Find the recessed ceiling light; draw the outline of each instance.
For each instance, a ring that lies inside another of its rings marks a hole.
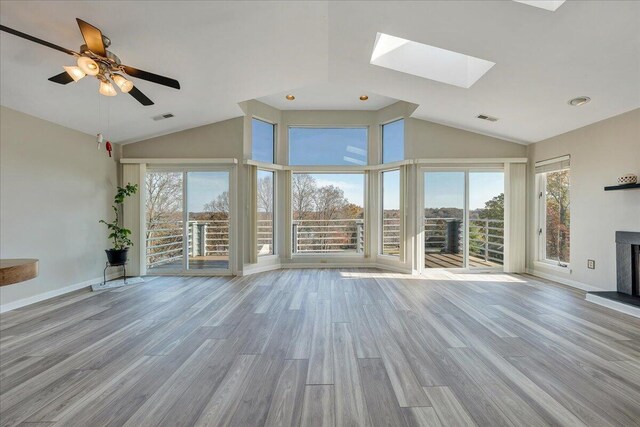
[[[590,102],[591,98],[584,96],[580,96],[582,97],[577,97],[573,99],[572,99],[567,103],[572,106],[581,106]]]
[[[358,98],[362,101],[365,101],[369,99],[370,98],[366,95],[362,95]]]
[[[556,11],[566,0],[513,0],[516,2],[543,9],[551,11]]]
[[[460,87],[469,88],[489,70],[496,64],[493,62],[452,51],[381,33],[377,33],[375,44],[370,63],[382,67]]]
[[[295,98],[295,96],[291,94],[289,94],[285,96],[286,99],[290,101],[294,100]]]

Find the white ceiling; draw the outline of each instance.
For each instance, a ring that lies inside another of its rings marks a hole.
[[[73,63],[72,57],[5,33],[0,36],[0,104],[92,135],[101,130],[116,142],[130,142],[242,115],[238,102],[256,98],[281,108],[320,109],[372,109],[397,99],[419,104],[413,116],[523,143],[538,141],[640,107],[640,1],[566,1],[555,13],[512,1],[468,1],[390,2],[141,2],[1,1],[0,23],[71,49],[78,49],[82,40],[74,19],[78,17],[100,28],[112,41],[111,49],[125,64],[178,79],[183,89],[179,91],[136,79],[136,86],[156,102],[154,106],[143,107],[127,94],[108,99],[97,94],[98,82],[87,79],[63,87],[46,79],[63,71],[62,66]],[[369,64],[376,33],[380,32],[495,62],[495,66],[468,90]],[[593,102],[578,108],[567,106],[567,100],[580,95],[590,96]],[[494,124],[475,118],[481,112],[501,119]],[[176,117],[156,122],[150,117],[171,111]],[[289,92],[297,96],[296,102],[285,104],[283,96]],[[353,98],[363,92],[371,97],[367,104]]]

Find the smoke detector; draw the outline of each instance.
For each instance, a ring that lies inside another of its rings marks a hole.
[[[498,121],[498,118],[490,116],[483,114],[479,114],[477,117],[478,119],[494,122]]]

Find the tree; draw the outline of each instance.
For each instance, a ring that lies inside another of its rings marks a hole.
[[[229,193],[228,191],[224,191],[224,192],[218,195],[216,199],[211,201],[212,202],[206,203],[203,207],[203,211],[207,212],[216,213],[229,214],[230,210]]]
[[[317,185],[315,180],[310,174],[292,174],[292,207],[294,219],[301,219],[308,216],[314,209],[314,196],[317,191]]]
[[[267,176],[258,180],[257,195],[257,204],[258,212],[269,213],[273,213],[273,184],[271,176]]]
[[[148,230],[153,229],[158,222],[177,219],[181,219],[182,205],[182,173],[151,173],[147,173],[145,181],[147,193],[146,202],[147,226]]]
[[[478,217],[484,219],[489,219],[504,220],[504,193],[501,193],[485,203],[485,207],[478,212]]]
[[[326,220],[337,219],[349,202],[344,196],[344,191],[336,186],[330,185],[321,187],[317,190],[314,198],[314,202],[318,219]]]
[[[570,256],[570,206],[569,187],[570,179],[569,170],[560,171],[547,173],[546,178],[546,251],[548,259],[553,259],[564,262],[569,262]]]

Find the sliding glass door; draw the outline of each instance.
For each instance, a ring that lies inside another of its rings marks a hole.
[[[155,170],[150,168],[146,176],[146,265],[148,274],[182,274],[191,272],[230,272],[232,201],[231,174],[230,170]]]
[[[436,169],[423,171],[423,190],[424,268],[501,268],[503,260],[504,244],[504,173],[498,170],[473,170],[469,169],[441,170]]]

